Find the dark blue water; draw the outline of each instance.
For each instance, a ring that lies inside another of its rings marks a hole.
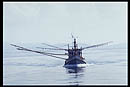
[[[106,47],[102,48],[86,49],[88,50],[83,51],[83,55],[85,58],[87,62],[87,67],[83,68],[73,69],[68,69],[63,67],[64,63],[64,60],[58,59],[51,57],[46,56],[39,54],[21,51],[17,50],[13,47],[12,47],[7,44],[4,46],[3,55],[4,53],[3,64],[3,81],[4,85],[51,85],[114,85],[118,84],[122,85],[126,85],[128,84],[127,79],[128,81],[127,64],[127,48],[125,44],[119,44]]]

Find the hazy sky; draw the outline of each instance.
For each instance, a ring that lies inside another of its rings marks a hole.
[[[4,42],[15,43],[31,43],[31,42],[35,43],[39,42],[52,43],[67,43],[71,42],[72,38],[71,37],[71,33],[73,33],[73,35],[77,37],[78,35],[78,42],[85,43],[97,43],[109,41],[122,42],[126,42],[127,40],[127,3],[75,3],[7,3],[7,2],[3,4],[3,40]]]

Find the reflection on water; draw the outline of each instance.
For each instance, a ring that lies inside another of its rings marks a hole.
[[[78,84],[83,83],[83,81],[81,81],[83,76],[84,76],[84,69],[86,68],[66,68],[67,74],[69,75],[68,82],[69,84],[76,85],[80,85]]]
[[[79,73],[84,71],[84,68],[76,67],[78,68],[66,68],[67,72],[70,73]]]

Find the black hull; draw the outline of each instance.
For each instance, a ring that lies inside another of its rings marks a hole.
[[[74,59],[69,59],[65,61],[65,65],[69,65],[72,64],[70,65],[77,64],[86,64],[86,63],[83,59],[77,58],[72,58]]]

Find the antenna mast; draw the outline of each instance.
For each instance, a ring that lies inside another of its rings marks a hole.
[[[76,49],[76,39],[74,37],[74,49]]]

